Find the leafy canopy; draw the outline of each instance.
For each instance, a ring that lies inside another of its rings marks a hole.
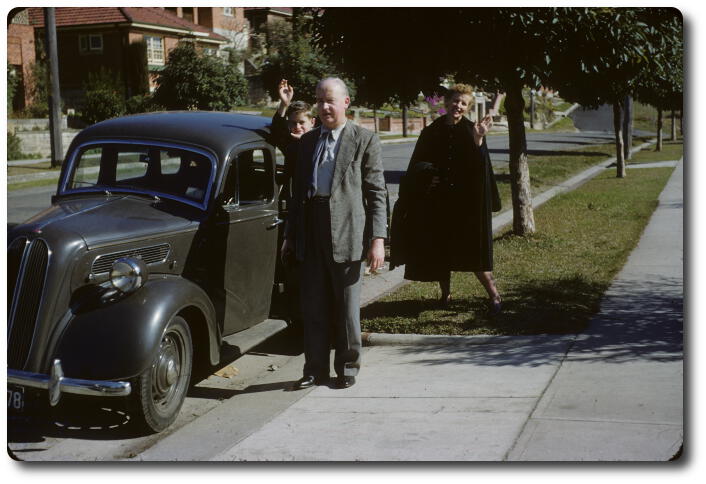
[[[247,93],[247,84],[243,75],[232,65],[223,63],[220,59],[200,53],[191,42],[182,42],[170,52],[167,63],[161,72],[156,82],[158,86],[154,94],[154,102],[171,110],[214,110],[227,111],[239,104],[245,104]]]

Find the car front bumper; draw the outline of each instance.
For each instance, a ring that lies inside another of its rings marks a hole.
[[[64,377],[60,360],[55,359],[49,375],[9,369],[7,375],[7,383],[28,387],[48,390],[50,404],[54,406],[58,404],[62,393],[68,393],[91,396],[128,396],[131,392],[131,386],[130,382],[114,381],[88,380],[70,378]]]

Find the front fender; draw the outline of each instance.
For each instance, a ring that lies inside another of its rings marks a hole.
[[[73,316],[62,335],[54,357],[60,359],[66,376],[76,378],[110,380],[133,378],[143,372],[151,363],[160,343],[163,332],[172,317],[188,307],[195,307],[200,311],[207,326],[210,358],[212,362],[218,361],[220,336],[213,305],[206,293],[194,283],[179,276],[148,280],[142,288],[122,299]]]

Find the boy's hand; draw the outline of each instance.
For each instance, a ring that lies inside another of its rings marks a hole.
[[[279,96],[281,103],[285,106],[289,106],[292,100],[294,95],[294,91],[293,87],[289,85],[287,79],[282,79],[279,84],[278,90]]]

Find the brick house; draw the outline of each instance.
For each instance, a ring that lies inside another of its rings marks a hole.
[[[147,67],[149,74],[149,89],[153,91],[158,73],[163,68],[169,52],[181,40],[189,40],[208,53],[217,53],[220,48],[230,42],[226,37],[163,8],[131,7],[57,7],[55,11],[60,72],[60,86],[62,99],[67,109],[79,105],[83,97],[83,85],[88,79],[88,74],[106,69],[118,76],[124,84],[128,96],[144,92],[144,87],[139,85],[139,76],[134,73],[140,68],[135,66],[141,58],[130,46],[144,41],[147,52]],[[43,8],[27,8],[29,23],[34,29],[36,38],[44,38]]]
[[[208,29],[226,38],[228,42],[220,48],[232,47],[239,50],[243,50],[247,49],[250,29],[249,24],[245,17],[245,8],[241,7],[164,7],[164,10],[168,11],[180,18],[192,22]]]
[[[35,61],[34,29],[29,23],[29,17],[26,9],[14,9],[8,16],[7,49],[7,61],[11,70],[11,74],[18,79],[18,87],[12,102],[12,110],[21,110],[31,103],[31,90],[29,84],[31,78],[32,66]]]
[[[293,14],[293,7],[246,7],[244,14],[249,24],[251,30],[255,35],[250,36],[248,47],[252,50],[265,49],[265,45],[262,45],[262,40],[267,40],[267,36],[271,27],[282,21],[291,21]]]

